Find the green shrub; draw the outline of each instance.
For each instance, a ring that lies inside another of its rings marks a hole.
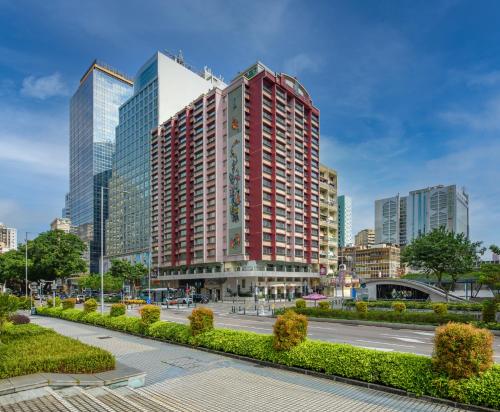
[[[406,311],[406,307],[405,303],[401,302],[393,302],[391,306],[394,311],[398,313],[402,313]]]
[[[57,334],[53,330],[44,328],[33,324],[27,324],[10,327],[3,337],[3,344],[0,353],[0,379],[16,376],[43,372],[66,373],[95,373],[113,369],[115,365],[115,359],[111,354],[101,349],[84,344],[77,340]]]
[[[149,326],[146,332],[147,335],[155,338],[163,340],[176,342],[185,344],[190,342],[191,336],[191,329],[186,325],[171,322],[161,321],[157,321]],[[203,335],[200,334],[196,337],[198,338]]]
[[[146,327],[160,320],[160,312],[161,312],[159,307],[155,305],[145,305],[140,308],[139,312],[141,316],[142,321],[145,326]]]
[[[61,312],[60,317],[63,319],[73,321],[80,321],[85,314],[86,313],[81,310],[75,309],[65,309]]]
[[[273,328],[273,332],[274,336],[273,345],[276,350],[288,350],[305,340],[307,333],[307,326],[308,322],[305,316],[298,314],[291,310],[287,310],[283,315],[278,316]]]
[[[7,325],[8,319],[9,316],[17,311],[19,303],[19,299],[15,296],[4,293],[0,293],[0,332],[2,332]]]
[[[111,317],[115,317],[123,315],[125,315],[126,311],[126,304],[116,303],[111,305],[110,314]]]
[[[74,309],[76,304],[76,299],[74,298],[67,298],[62,301],[62,306],[64,310],[69,309]]]
[[[306,301],[303,299],[297,299],[295,302],[295,307],[298,308],[306,308]]]
[[[433,364],[437,371],[446,373],[451,379],[459,379],[472,377],[491,368],[493,364],[493,336],[491,332],[483,329],[478,329],[471,325],[455,323],[451,323],[441,326],[436,329],[434,340],[435,344],[433,356]]]
[[[96,300],[92,298],[90,298],[84,302],[84,312],[88,313],[93,312],[95,312],[97,309],[97,305],[98,305]]]
[[[496,322],[497,302],[493,299],[488,299],[490,300],[486,300],[483,304],[482,311],[482,321],[485,322]]]
[[[442,316],[447,314],[448,312],[448,307],[446,303],[437,303],[432,305],[433,311],[436,315]]]
[[[33,305],[34,305],[34,300],[29,297],[23,296],[21,297],[20,297],[18,303],[19,301],[18,308],[20,310],[30,310]]]
[[[426,324],[437,325],[446,323],[450,321],[465,323],[474,322],[476,318],[472,315],[466,314],[456,314],[448,313],[447,315],[439,316],[432,312],[408,312],[399,313],[392,311],[383,310],[379,311],[375,310],[370,310],[365,313],[361,313],[357,311],[334,309],[323,310],[318,308],[309,307],[304,309],[295,309],[296,312],[308,316],[313,317],[339,319],[360,320],[407,323],[418,324]],[[276,311],[277,315],[282,314],[283,310],[281,309]],[[367,303],[365,302],[356,302],[359,303]]]
[[[213,311],[211,309],[203,307],[193,309],[191,314],[188,318],[190,321],[190,326],[191,334],[194,336],[207,331],[213,329],[214,317]]]
[[[60,297],[56,296],[55,299],[55,305],[53,298],[48,298],[47,301],[47,306],[50,307],[59,307],[61,305],[61,301]]]
[[[106,321],[107,327],[116,330],[137,334],[144,334],[144,325],[141,319],[133,317],[128,317],[124,315],[114,317],[107,317]]]
[[[355,303],[356,311],[361,314],[366,314],[368,311],[368,306],[367,302],[361,301],[359,301]]]
[[[320,309],[330,309],[330,302],[326,301],[320,301],[318,305]]]
[[[482,303],[448,303],[448,309],[456,311],[482,311]],[[405,301],[407,309],[424,309],[433,310],[433,302]],[[377,300],[375,301],[368,301],[368,308],[391,308],[394,301],[388,300]],[[355,301],[346,300],[344,303],[345,306],[351,307],[355,306]]]

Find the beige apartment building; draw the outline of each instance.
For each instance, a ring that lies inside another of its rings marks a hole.
[[[337,272],[338,254],[338,216],[337,193],[337,172],[333,169],[329,168],[321,163],[320,165],[320,261],[320,274],[329,278]]]
[[[396,277],[400,276],[402,272],[400,262],[400,249],[398,246],[383,244],[368,246],[357,246],[341,248],[339,255],[339,264],[345,264],[347,272],[351,272],[362,278],[381,278]]]
[[[360,231],[355,235],[355,246],[371,246],[375,244],[375,233],[374,229],[364,229]]]
[[[71,220],[67,218],[56,218],[51,222],[50,226],[52,231],[57,230],[61,230],[66,233],[70,233],[72,231],[72,227]]]

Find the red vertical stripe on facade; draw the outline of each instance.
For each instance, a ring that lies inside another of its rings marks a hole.
[[[248,117],[250,125],[249,131],[250,155],[250,176],[249,185],[250,193],[248,197],[250,213],[248,226],[249,230],[248,237],[249,242],[248,253],[250,260],[262,260],[262,150],[262,83],[263,73],[252,78],[248,83],[247,88],[250,95],[250,113]]]
[[[191,205],[192,200],[191,193],[192,182],[191,159],[191,139],[192,141],[191,125],[192,109],[187,108],[186,111],[186,154],[185,152],[186,160],[186,229],[186,263],[188,267],[191,263],[191,238],[192,240],[191,232],[192,228]]]
[[[176,122],[173,118],[171,121],[171,139],[170,150],[171,189],[171,206],[170,204],[171,212],[171,265],[175,266],[177,261],[176,256],[177,250],[176,245],[177,223],[176,225],[177,214],[177,210],[176,206],[177,202],[176,195],[176,189],[177,185],[176,178],[176,139],[177,137]]]

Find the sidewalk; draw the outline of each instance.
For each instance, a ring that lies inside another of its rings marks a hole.
[[[189,348],[168,344],[87,325],[73,323],[58,319],[34,316],[31,321],[43,326],[54,328],[57,332],[110,351],[117,357],[117,361],[147,372],[145,390],[153,394],[168,393],[169,397],[194,411],[218,410],[223,411],[295,411],[314,410],[337,411],[441,411],[452,412],[461,410],[452,407],[365,388],[260,366]]]

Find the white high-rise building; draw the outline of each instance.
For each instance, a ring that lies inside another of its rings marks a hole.
[[[405,197],[399,195],[375,201],[375,242],[406,245],[419,236],[428,233],[437,227],[445,227],[449,232],[462,233],[469,237],[469,197],[463,188],[459,190],[456,185],[444,186],[440,185],[412,191]]]
[[[6,252],[10,250],[17,250],[17,228],[10,228],[0,222],[0,253]]]
[[[339,221],[338,225],[339,239],[339,247],[344,247],[348,246],[353,245],[352,220],[352,200],[349,196],[342,195],[338,197],[338,217]]]

